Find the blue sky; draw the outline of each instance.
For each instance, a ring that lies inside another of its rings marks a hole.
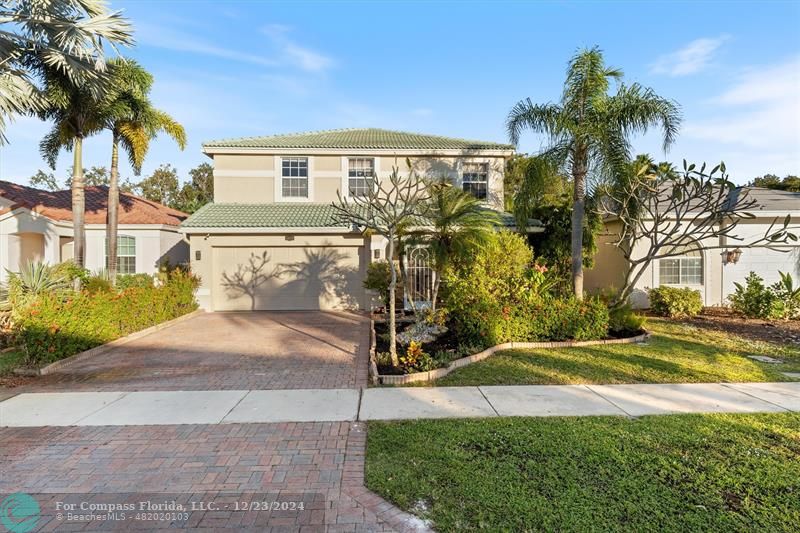
[[[637,152],[651,152],[657,159],[724,162],[737,183],[767,172],[800,174],[800,3],[796,2],[378,2],[111,1],[112,8],[123,9],[136,28],[137,47],[123,51],[140,62],[156,76],[152,100],[186,126],[189,146],[182,152],[166,138],[154,142],[144,169],[145,176],[161,163],[172,163],[184,178],[191,167],[208,160],[201,152],[201,142],[220,138],[351,127],[377,127],[506,142],[504,120],[512,105],[526,96],[539,103],[559,99],[567,61],[578,48],[600,45],[609,64],[624,69],[626,81],[644,84],[681,104],[685,119],[678,142],[665,157],[655,135],[634,140]],[[0,179],[23,182],[45,165],[38,153],[38,143],[48,126],[30,118],[21,118],[8,131],[10,145],[0,148]],[[110,138],[100,135],[86,141],[85,166],[108,166]],[[519,151],[537,151],[543,140],[528,133],[521,141]],[[72,156],[62,154],[55,174],[66,177]],[[129,168],[122,167],[122,176],[133,176]]]

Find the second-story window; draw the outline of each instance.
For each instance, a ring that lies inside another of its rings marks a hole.
[[[308,158],[292,157],[282,159],[282,196],[285,198],[308,198]]]
[[[487,199],[488,175],[488,163],[470,163],[464,162],[462,169],[462,186],[464,191],[472,193],[476,198],[483,199]]]
[[[363,196],[367,194],[372,184],[374,173],[374,159],[370,158],[350,158],[348,161],[348,187],[349,195],[354,196]]]

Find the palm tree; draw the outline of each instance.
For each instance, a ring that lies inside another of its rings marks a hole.
[[[166,113],[153,107],[148,97],[153,83],[153,77],[136,62],[128,59],[118,59],[109,62],[112,83],[117,89],[105,103],[100,112],[104,119],[104,127],[112,132],[112,145],[107,218],[107,270],[111,282],[115,284],[117,269],[118,213],[119,207],[119,149],[120,145],[127,154],[135,174],[139,175],[151,141],[161,132],[167,133],[177,143],[181,150],[185,149],[186,135],[184,128]]]
[[[620,84],[615,95],[608,94],[610,80],[620,81],[623,76],[622,71],[605,65],[602,52],[597,47],[580,51],[569,62],[566,80],[560,103],[534,104],[529,98],[518,102],[510,112],[506,124],[510,140],[517,145],[522,132],[527,129],[546,135],[551,143],[543,155],[565,170],[573,182],[573,200],[571,250],[571,265],[574,294],[581,299],[583,295],[582,239],[586,204],[587,178],[611,177],[622,171],[630,159],[630,138],[633,134],[645,132],[652,127],[659,127],[662,133],[664,151],[674,142],[681,120],[678,104],[659,96],[651,89],[643,87],[636,83],[629,85]]]
[[[485,207],[481,201],[473,195],[453,186],[447,177],[428,183],[428,203],[426,214],[430,228],[424,231],[424,240],[431,251],[432,267],[435,273],[433,285],[431,307],[435,311],[442,275],[447,268],[459,257],[463,257],[467,251],[483,242],[496,228],[500,222],[498,213]]]
[[[110,12],[102,0],[16,0],[12,2],[0,2],[0,48],[2,59],[0,63],[0,145],[6,141],[4,134],[7,119],[17,114],[37,113],[44,110],[47,104],[33,80],[44,76],[45,71],[54,71],[67,79],[72,85],[83,87],[96,96],[102,93],[105,67],[103,42],[111,46],[133,44],[132,28],[119,11]]]
[[[55,169],[57,158],[62,148],[73,152],[73,161],[71,182],[73,222],[73,258],[79,266],[84,266],[85,252],[85,227],[84,223],[85,207],[85,185],[83,173],[82,148],[84,139],[104,129],[103,117],[100,113],[102,105],[89,89],[73,84],[67,76],[55,70],[47,70],[43,92],[46,105],[38,113],[41,119],[53,121],[52,130],[40,141],[40,152],[51,168]]]

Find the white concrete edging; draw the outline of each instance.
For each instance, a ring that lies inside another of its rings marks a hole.
[[[43,367],[38,370],[38,375],[45,375],[50,374],[70,365],[88,358],[103,354],[117,347],[138,339],[155,332],[169,327],[204,313],[206,312],[201,309],[196,310],[173,319],[144,329],[116,339],[106,343],[73,355],[64,359],[57,361]]]
[[[380,384],[389,385],[400,385],[410,383],[431,381],[442,378],[454,370],[485,359],[497,352],[512,349],[540,349],[577,347],[612,344],[628,344],[642,342],[651,336],[650,332],[646,331],[641,334],[633,337],[617,339],[607,339],[584,341],[520,342],[511,342],[499,344],[472,355],[452,361],[445,367],[425,372],[400,375],[389,375],[377,374],[377,380]],[[373,339],[370,350],[371,368],[373,361],[377,362],[375,341],[374,320],[371,320],[371,335]]]

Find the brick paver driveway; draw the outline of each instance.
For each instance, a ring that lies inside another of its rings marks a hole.
[[[0,495],[16,492],[30,493],[40,505],[42,518],[34,531],[64,530],[75,531],[176,528],[206,530],[231,529],[251,531],[409,531],[422,525],[363,487],[364,427],[358,423],[296,423],[287,424],[249,424],[100,427],[45,427],[0,429]],[[128,511],[126,521],[88,520],[84,517],[67,522],[65,512],[58,520],[56,502],[106,504],[144,501],[158,502],[175,501],[189,508],[188,514],[137,517]],[[234,509],[232,502],[276,502],[279,508],[263,511]],[[192,510],[189,502],[203,505]]]
[[[53,374],[36,379],[31,385],[20,388],[14,392],[68,390],[119,391],[142,390],[215,390],[353,388],[366,385],[369,336],[368,318],[357,314],[316,312],[231,312],[202,314],[121,346],[107,353],[74,363]]]

